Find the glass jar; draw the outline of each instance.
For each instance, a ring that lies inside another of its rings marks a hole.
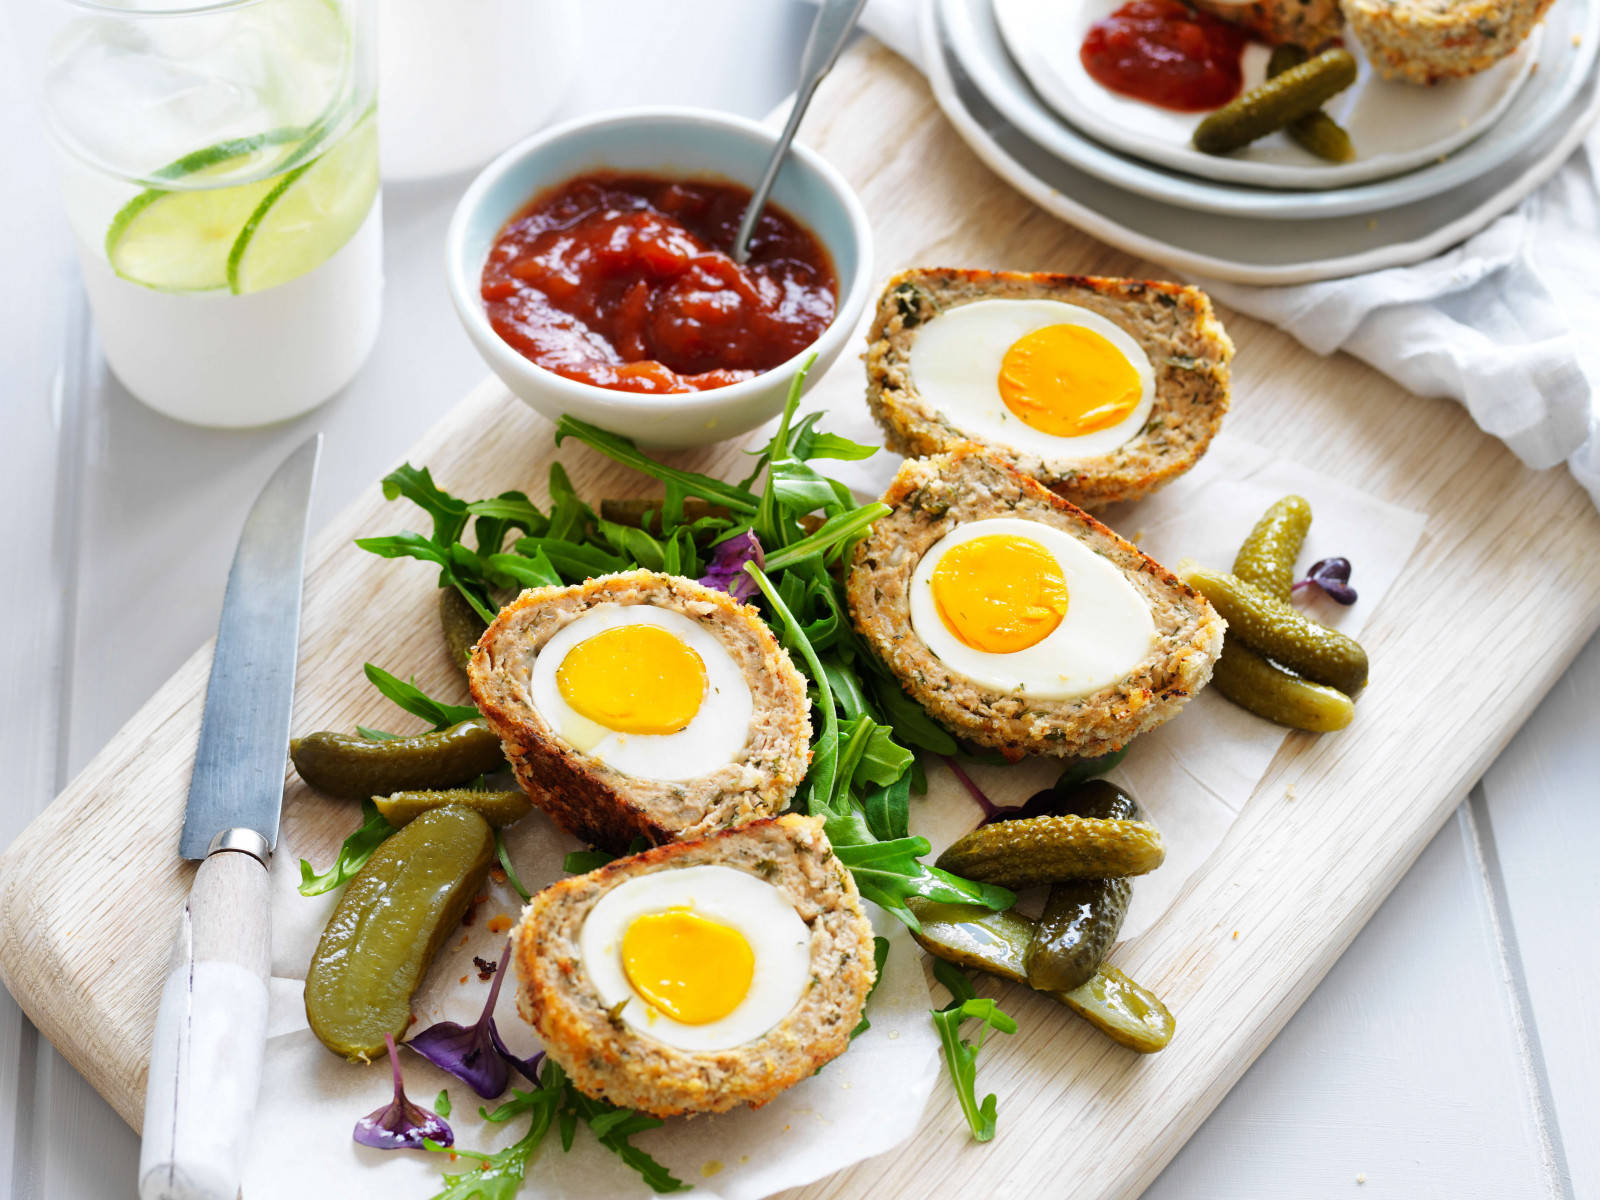
[[[376,341],[383,276],[371,0],[54,0],[55,20],[44,67],[43,107],[58,156],[63,199],[103,351],[114,374],[135,397],[175,419],[208,426],[251,427],[291,418],[330,398],[353,377]]]

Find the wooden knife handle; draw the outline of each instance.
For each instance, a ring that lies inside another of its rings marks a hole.
[[[145,1106],[139,1176],[139,1200],[236,1200],[260,1087],[267,1025],[270,930],[268,871],[252,852],[219,848],[201,863],[181,918],[157,1017]]]

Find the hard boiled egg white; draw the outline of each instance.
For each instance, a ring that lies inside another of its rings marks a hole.
[[[1077,699],[1124,679],[1153,649],[1156,628],[1149,606],[1116,566],[1062,529],[1020,518],[996,518],[963,523],[936,542],[921,558],[912,574],[910,604],[912,627],[934,655],[950,669],[990,691],[1049,699]]]
[[[556,633],[538,653],[530,675],[531,704],[564,740],[614,769],[639,778],[670,781],[698,778],[732,762],[747,741],[754,706],[750,687],[730,653],[711,632],[678,611],[646,605],[597,604]]]
[[[779,1023],[802,997],[811,977],[810,931],[784,890],[738,868],[702,864],[633,876],[606,893],[592,909],[579,934],[579,956],[603,1003],[609,1010],[620,1004],[620,1018],[637,1031],[672,1046],[689,1051],[730,1049],[759,1037]]]
[[[1051,300],[991,299],[960,305],[937,315],[918,329],[910,354],[910,374],[919,394],[962,433],[986,442],[1052,460],[1091,457],[1110,453],[1141,431],[1150,416],[1155,394],[1154,369],[1138,342],[1112,321],[1085,308]]]

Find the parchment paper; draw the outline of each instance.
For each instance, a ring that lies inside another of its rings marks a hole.
[[[704,1197],[749,1200],[812,1181],[893,1147],[912,1134],[943,1067],[927,1011],[932,1006],[920,951],[896,921],[874,912],[875,926],[892,941],[888,966],[867,1013],[873,1023],[844,1056],[762,1109],[676,1120],[635,1140]],[[389,1074],[383,1065],[350,1066],[323,1049],[306,1027],[300,981],[335,897],[307,899],[297,894],[296,826],[303,806],[329,803],[311,796],[288,807],[275,864],[273,1005],[258,1133],[248,1160],[244,1193],[249,1200],[312,1195],[426,1200],[440,1190],[439,1172],[467,1166],[433,1153],[369,1151],[350,1140],[355,1120],[389,1100]],[[1423,515],[1388,504],[1243,440],[1223,435],[1193,472],[1146,500],[1103,513],[1101,519],[1169,567],[1185,556],[1226,570],[1238,544],[1268,505],[1291,491],[1308,498],[1316,515],[1300,566],[1333,554],[1351,558],[1360,601],[1348,610],[1323,599],[1311,604],[1318,618],[1357,635],[1408,561],[1423,531]],[[1137,881],[1124,936],[1131,937],[1152,925],[1216,847],[1262,777],[1287,734],[1207,690],[1190,702],[1175,720],[1136,741],[1114,777],[1137,796],[1164,833],[1169,854],[1161,869]],[[469,1023],[480,1011],[487,989],[471,959],[499,959],[505,935],[488,929],[496,915],[515,919],[520,906],[509,886],[496,885],[475,919],[442,953],[415,1005],[417,1031],[442,1018]],[[572,1153],[562,1154],[554,1132],[529,1170],[523,1196],[597,1200],[651,1193],[582,1127]],[[491,1126],[476,1116],[480,1101],[466,1086],[402,1049],[408,1095],[425,1106],[448,1087],[458,1144],[489,1152],[518,1139],[526,1121]],[[939,850],[975,825],[981,814],[949,770],[933,766],[927,795],[912,799],[912,826]],[[507,834],[519,876],[532,889],[561,877],[561,856],[580,845],[536,815]],[[1034,760],[1011,767],[969,766],[969,773],[998,803],[1020,803],[1060,773],[1056,760]],[[858,399],[843,404],[831,384],[850,366],[842,363],[811,402],[833,408],[821,427],[875,445],[881,439]],[[867,499],[881,494],[900,459],[882,451],[865,462],[823,464]],[[514,1052],[533,1053],[538,1041],[515,1012],[514,980],[508,980],[497,1007],[499,1027]]]

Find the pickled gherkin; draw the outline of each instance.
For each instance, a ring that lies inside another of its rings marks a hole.
[[[1280,725],[1312,732],[1331,732],[1346,728],[1353,718],[1354,706],[1349,697],[1336,689],[1307,681],[1277,666],[1229,636],[1213,669],[1212,684],[1229,700],[1255,714]]]
[[[300,776],[314,789],[336,797],[362,799],[409,790],[446,788],[466,783],[505,765],[500,742],[480,717],[431,733],[380,741],[323,730],[292,741],[289,754]]]
[[[1209,570],[1189,564],[1178,572],[1183,581],[1200,591],[1228,623],[1228,640],[1242,642],[1312,682],[1326,684],[1348,694],[1365,685],[1368,674],[1367,653],[1353,638],[1320,624],[1259,587],[1229,574]]]
[[[1053,884],[1026,955],[1025,966],[1029,985],[1041,991],[1070,991],[1091,979],[1118,937],[1133,890],[1127,878],[1102,878]]]
[[[457,788],[448,790],[406,791],[373,798],[375,805],[390,825],[399,829],[427,811],[453,804],[464,806],[476,812],[494,827],[503,828],[516,822],[531,812],[532,802],[522,791],[497,791]]]
[[[1355,152],[1348,132],[1321,108],[1292,121],[1285,127],[1286,134],[1301,147],[1316,156],[1332,162],[1347,162],[1354,158]],[[1308,56],[1302,47],[1284,44],[1274,47],[1269,60],[1266,75],[1270,79],[1305,62]]]
[[[1105,878],[1058,883],[1052,886],[1025,957],[1028,982],[1037,989],[1054,991],[1076,988],[1090,979],[1114,943],[1125,917],[1133,888],[1125,878]],[[1105,779],[1094,779],[1060,793],[1063,810],[1074,815],[1103,819],[1142,821],[1146,818],[1136,799],[1119,786]]]
[[[936,863],[940,868],[965,877],[1014,889],[1069,880],[1144,874],[1158,867],[1164,859],[1164,844],[1158,829],[1144,822],[1061,815],[1003,821],[979,827],[947,848]]]
[[[1242,545],[1234,561],[1232,573],[1238,578],[1255,585],[1281,601],[1290,601],[1295,574],[1294,567],[1313,519],[1309,502],[1297,495],[1289,495],[1274,503],[1257,523]]]
[[[1026,982],[1025,956],[1035,931],[1034,922],[1012,910],[998,912],[981,905],[940,903],[913,897],[907,903],[922,927],[912,936],[931,954],[962,967],[981,970],[1013,982]]]
[[[923,926],[916,939],[929,953],[965,968],[977,969],[1014,983],[1026,982],[1023,951],[1033,934],[1034,922],[1014,912],[994,912],[978,905],[937,904],[913,897],[908,903]],[[1119,1043],[1144,1054],[1161,1050],[1170,1040],[1176,1025],[1161,999],[1116,968],[1102,963],[1087,982],[1070,991],[1052,990],[1046,993]]]
[[[452,663],[465,672],[477,641],[488,626],[456,587],[440,588],[439,603],[439,614],[442,635]]]
[[[330,918],[306,973],[305,1007],[311,1030],[329,1049],[349,1059],[367,1061],[385,1052],[384,1034],[401,1037],[410,1022],[410,1002],[442,942],[453,933],[472,900],[484,884],[495,855],[494,831],[479,814],[457,805],[427,811],[385,840],[346,888]]]
[[[1175,1029],[1175,1019],[1158,996],[1109,964],[1102,964],[1094,977],[1077,989],[1055,994],[1058,999],[1109,1037],[1123,1045],[1141,1053],[1152,1053],[1163,1049],[1170,1041]]]
[[[1329,100],[1356,80],[1356,63],[1348,51],[1335,47],[1266,81],[1204,118],[1194,131],[1193,146],[1207,154],[1224,154],[1240,148],[1320,109]]]

